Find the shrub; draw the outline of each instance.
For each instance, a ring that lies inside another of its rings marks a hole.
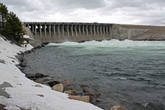
[[[2,34],[7,37],[7,39],[14,41],[18,43],[22,43],[23,41],[23,29],[21,21],[19,19],[14,12],[9,12],[9,14],[7,8],[4,4],[0,4],[0,11],[2,15],[3,21],[2,21],[4,26],[3,29]]]

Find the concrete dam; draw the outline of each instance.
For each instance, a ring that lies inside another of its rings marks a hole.
[[[124,25],[118,24],[98,23],[76,23],[58,22],[23,22],[24,26],[29,30],[34,39],[35,44],[49,43],[50,42],[55,43],[59,43],[67,41],[78,42],[88,41],[93,40],[97,40],[97,41],[114,39],[125,40],[123,39],[136,40],[165,40],[165,27],[163,26],[156,26],[136,25]]]
[[[74,42],[80,42],[92,40],[99,40],[97,41],[104,40],[110,40],[112,35],[112,24],[96,23],[65,23],[47,22],[24,22],[25,27],[29,28],[31,32],[33,35],[34,39],[41,42],[41,43],[52,42],[56,43],[57,42],[71,41]]]

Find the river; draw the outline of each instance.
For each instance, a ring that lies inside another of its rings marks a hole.
[[[142,110],[141,106],[147,103],[152,103],[159,106],[154,110],[158,110],[161,106],[165,105],[165,41],[134,41],[126,40],[122,41],[114,40],[109,41],[100,41],[102,42],[94,41],[90,41],[82,43],[67,42],[58,44],[52,43],[47,45],[47,46],[25,55],[24,59],[27,65],[24,69],[25,74],[37,73],[37,72],[46,74],[50,76],[56,80],[70,80],[74,82],[75,88],[79,89],[79,84],[88,85],[92,92],[99,93],[102,95],[98,98],[101,101],[95,104],[107,110],[113,105],[120,104],[124,106],[130,110]],[[164,110],[163,108],[159,110]]]

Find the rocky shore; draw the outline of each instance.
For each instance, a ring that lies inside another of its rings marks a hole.
[[[72,81],[68,80],[60,81],[55,80],[51,77],[42,73],[35,73],[31,74],[26,74],[26,77],[38,83],[46,85],[52,88],[52,90],[53,90],[64,93],[68,94],[70,99],[73,99],[86,102],[89,102],[96,105],[100,102],[99,96],[102,94],[98,93],[93,93],[88,85],[82,85],[84,84],[79,85],[79,90],[75,89]],[[39,49],[45,46],[47,44],[41,44],[43,45],[33,48],[32,50],[26,51],[18,55],[17,58],[19,59],[20,63],[20,64],[16,66],[23,72],[25,72],[22,70],[26,67],[26,63],[23,58],[25,54],[28,54],[35,51],[37,49]]]

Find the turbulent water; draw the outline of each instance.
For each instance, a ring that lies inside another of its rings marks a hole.
[[[73,81],[76,85],[82,84],[86,84],[95,92],[101,93],[101,96],[99,97],[100,101],[97,105],[103,108],[108,109],[113,105],[120,104],[126,107],[130,110],[142,110],[141,106],[148,102],[159,105],[165,105],[165,41],[131,41],[127,40],[123,41],[113,40],[110,41],[104,41],[100,42],[94,41],[79,43],[67,42],[59,44],[51,44],[32,53],[25,56],[25,60],[27,64],[27,66],[24,71],[27,73],[34,73],[38,72],[42,73],[47,74],[53,77],[57,80],[69,80]],[[157,109],[161,110],[165,110],[165,109],[157,106]]]

